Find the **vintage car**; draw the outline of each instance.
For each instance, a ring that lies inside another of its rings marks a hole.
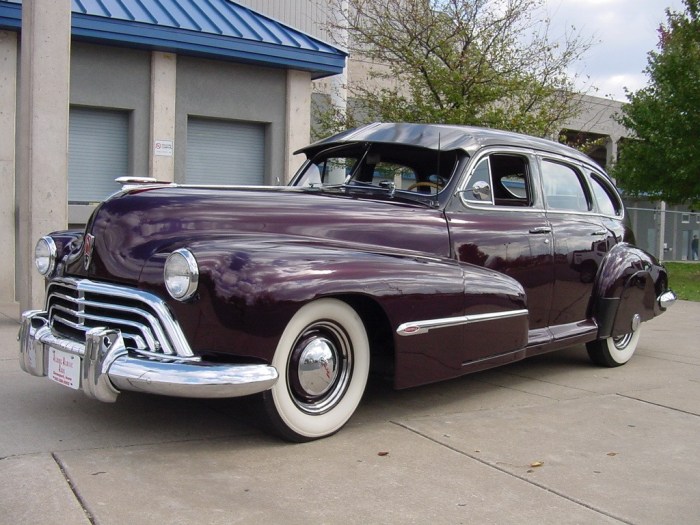
[[[261,410],[281,437],[303,442],[330,435],[345,425],[360,403],[370,371],[389,375],[398,389],[444,380],[573,345],[585,344],[594,364],[611,367],[627,363],[637,347],[641,323],[665,311],[675,300],[664,268],[650,255],[635,246],[620,196],[604,171],[583,154],[555,142],[500,131],[458,126],[378,123],[345,132],[301,149],[307,161],[287,187],[199,187],[126,180],[124,189],[97,207],[84,231],[60,231],[37,241],[35,266],[46,278],[46,309],[23,313],[20,335],[20,364],[30,374],[47,377],[99,400],[113,402],[122,390],[186,397],[215,398],[259,394]]]

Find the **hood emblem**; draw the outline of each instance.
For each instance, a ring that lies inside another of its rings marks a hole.
[[[94,235],[88,233],[85,235],[84,242],[84,267],[87,271],[90,265],[93,253],[94,247],[94,243],[95,239]]]

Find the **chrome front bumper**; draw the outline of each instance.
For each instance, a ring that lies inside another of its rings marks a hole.
[[[35,376],[47,376],[49,349],[53,348],[81,358],[79,388],[88,396],[104,402],[114,402],[121,391],[126,390],[170,396],[197,398],[222,398],[243,396],[268,390],[276,383],[278,374],[275,368],[267,365],[210,363],[164,355],[162,360],[129,354],[119,330],[103,328],[94,328],[88,331],[84,343],[54,335],[51,331],[46,312],[38,310],[23,312],[19,336],[20,348],[19,358],[21,369]]]

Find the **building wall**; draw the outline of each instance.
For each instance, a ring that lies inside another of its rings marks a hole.
[[[151,52],[147,51],[98,45],[79,42],[72,42],[71,53],[70,101],[71,106],[121,110],[129,113],[129,144],[128,173],[123,175],[140,176],[149,176],[150,71]],[[79,225],[85,223],[92,210],[91,206],[69,205],[69,225]]]
[[[235,0],[240,4],[317,38],[333,43],[328,30],[327,21],[332,14],[330,0]]]
[[[126,110],[130,112],[130,150],[129,167],[130,175],[144,176],[148,174],[150,91],[150,52],[132,49],[73,42],[71,56],[70,105]]]
[[[310,73],[175,55],[163,58],[163,53],[73,41],[71,48],[69,103],[73,107],[119,110],[129,114],[128,176],[148,176],[153,162],[153,139],[171,138],[153,135],[166,128],[153,120],[173,118],[174,140],[174,164],[172,177],[165,180],[185,181],[188,117],[224,119],[230,121],[263,124],[265,131],[264,182],[268,184],[285,183],[301,161],[290,160],[292,151],[308,143],[310,136]],[[3,137],[16,137],[0,142],[0,180],[8,190],[0,200],[1,242],[6,246],[16,246],[11,260],[19,253],[16,217],[20,208],[12,190],[17,178],[15,144],[17,136],[15,132],[19,85],[18,63],[21,50],[17,32],[0,30],[0,131]],[[33,270],[15,263],[13,271],[4,272],[0,284],[0,302],[15,301],[19,277]],[[73,227],[79,227],[87,221],[93,205],[70,205],[68,212],[68,223]],[[155,76],[164,69],[151,67],[157,61],[174,75],[175,90],[164,81],[164,87],[156,87]],[[163,105],[174,107],[174,112],[163,111]],[[155,109],[152,102],[158,95],[159,107]],[[31,212],[41,215],[41,209]]]

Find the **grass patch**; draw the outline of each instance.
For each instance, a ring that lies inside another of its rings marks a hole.
[[[700,263],[665,262],[664,265],[667,269],[669,276],[669,286],[677,295],[679,299],[700,302]]]

